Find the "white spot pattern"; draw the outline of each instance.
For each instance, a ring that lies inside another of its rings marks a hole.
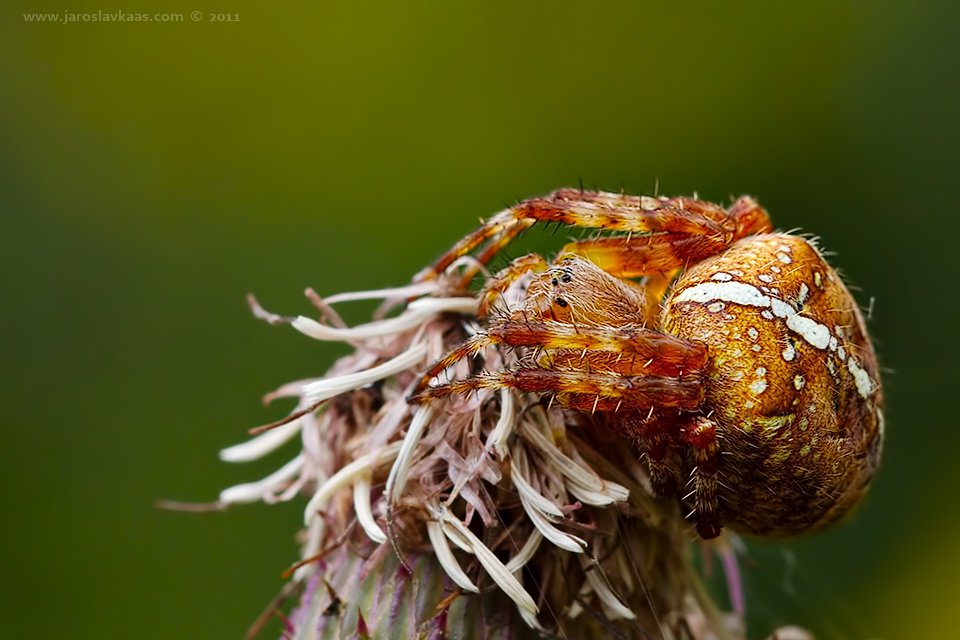
[[[828,329],[823,325],[809,318],[796,314],[787,317],[787,327],[805,339],[810,344],[820,349],[826,348],[832,338]]]
[[[796,351],[792,343],[793,342],[788,341],[786,346],[782,353],[783,360],[790,361],[794,360],[796,355]]]
[[[708,282],[696,285],[683,290],[674,300],[674,302],[696,302],[700,303],[718,300],[756,307],[770,307],[770,297],[765,295],[755,286],[740,282],[734,282],[716,283]]]
[[[874,391],[874,384],[868,373],[864,369],[863,370],[852,356],[847,361],[847,367],[853,377],[859,394],[864,398]]]
[[[775,316],[782,318],[786,318],[795,313],[791,306],[779,299],[775,298],[771,298],[769,304]]]
[[[690,302],[698,303],[723,301],[741,305],[765,308],[760,314],[766,319],[771,320],[770,310],[773,316],[785,318],[787,327],[815,348],[835,351],[842,348],[826,326],[795,311],[789,304],[778,298],[766,295],[755,286],[741,282],[723,280],[719,282],[705,282],[683,290],[674,298],[673,303]],[[875,383],[867,373],[852,356],[846,359],[846,366],[853,378],[859,394],[865,399],[875,390]],[[797,354],[791,344],[783,353],[784,359],[790,361]],[[795,387],[800,390],[806,382],[799,374],[794,380]],[[766,380],[757,380],[751,386],[751,390],[763,383],[759,393],[766,389]],[[789,263],[791,259],[784,252],[777,255],[781,262]],[[820,287],[823,281],[820,272],[815,272],[815,285]],[[751,338],[756,339],[757,330],[751,327],[747,330]],[[832,375],[836,373],[833,363],[828,359],[827,366]],[[806,293],[804,284],[801,289],[801,297],[805,298]],[[753,345],[752,350],[760,352],[760,345]]]

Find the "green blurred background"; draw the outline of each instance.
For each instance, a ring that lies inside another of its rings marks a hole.
[[[9,638],[238,638],[283,583],[279,574],[295,557],[302,501],[198,515],[158,511],[156,498],[209,501],[225,486],[262,477],[294,455],[294,449],[242,468],[217,461],[216,450],[245,439],[245,429],[283,416],[288,406],[261,407],[260,395],[286,381],[320,374],[342,350],[251,319],[243,295],[254,290],[268,309],[289,315],[311,311],[301,292],[308,285],[322,293],[401,284],[485,216],[514,201],[566,185],[667,193],[725,201],[744,192],[758,196],[780,228],[818,233],[866,305],[875,298],[871,324],[886,373],[888,432],[884,463],[864,507],[844,526],[792,544],[751,543],[745,567],[752,635],[790,621],[814,629],[820,638],[939,638],[960,636],[953,612],[960,555],[956,411],[958,216],[953,195],[960,165],[958,3],[916,1],[517,3],[311,3],[303,8],[264,8],[261,2],[90,3],[6,2],[0,16],[0,392],[3,396],[0,637]],[[183,23],[40,23],[24,21],[24,13],[118,11],[183,13]],[[209,13],[238,15],[240,22],[209,22]]]

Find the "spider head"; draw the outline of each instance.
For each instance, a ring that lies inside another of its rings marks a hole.
[[[533,318],[591,326],[610,325],[612,318],[618,324],[644,324],[646,320],[646,311],[650,304],[644,290],[633,283],[613,276],[590,261],[571,253],[561,253],[551,268],[539,275],[530,285],[527,295],[527,310]]]

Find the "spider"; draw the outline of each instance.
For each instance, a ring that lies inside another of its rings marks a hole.
[[[652,487],[658,495],[687,500],[692,507],[698,533],[704,540],[718,536],[724,526],[752,536],[787,536],[813,530],[838,519],[859,502],[879,461],[883,429],[882,398],[876,359],[859,309],[848,290],[811,240],[773,231],[767,213],[750,197],[743,196],[727,209],[699,199],[652,197],[561,189],[541,198],[528,199],[498,214],[456,244],[419,278],[435,278],[457,260],[483,245],[473,266],[465,271],[459,286],[465,290],[479,269],[535,222],[552,222],[620,233],[566,244],[552,263],[533,253],[516,259],[483,286],[479,308],[486,327],[429,368],[410,400],[419,404],[481,389],[510,389],[549,396],[559,405],[582,416],[584,425],[609,428],[634,441],[647,460]],[[430,387],[432,379],[463,358],[495,344],[520,349],[524,355],[514,367]],[[521,308],[501,309],[496,306],[508,288],[521,285],[528,280]]]

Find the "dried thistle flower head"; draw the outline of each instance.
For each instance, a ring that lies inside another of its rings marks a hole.
[[[302,493],[311,497],[305,509],[302,560],[292,574],[291,585],[301,588],[300,604],[288,617],[287,637],[446,637],[458,627],[466,638],[516,637],[527,626],[533,638],[542,632],[568,638],[617,629],[626,637],[740,637],[737,616],[722,615],[706,593],[688,557],[691,529],[674,506],[652,497],[648,476],[634,451],[611,433],[578,428],[564,410],[511,390],[480,391],[419,407],[406,402],[427,366],[475,331],[476,298],[446,296],[450,280],[442,278],[397,289],[336,295],[323,300],[308,290],[324,321],[270,315],[252,301],[257,315],[274,323],[289,323],[310,338],[348,342],[357,350],[336,362],[325,377],[286,384],[266,398],[297,397],[296,411],[251,440],[220,452],[224,461],[243,462],[263,457],[299,435],[304,446],[300,454],[267,479],[223,490],[221,504],[289,500]],[[384,299],[373,322],[348,329],[331,305],[366,298]],[[485,352],[486,367],[507,366],[518,356],[495,347]],[[462,361],[458,374],[468,374],[469,363]],[[727,543],[717,547],[732,559]],[[489,629],[473,624],[483,618]],[[399,306],[399,316],[385,317]]]

